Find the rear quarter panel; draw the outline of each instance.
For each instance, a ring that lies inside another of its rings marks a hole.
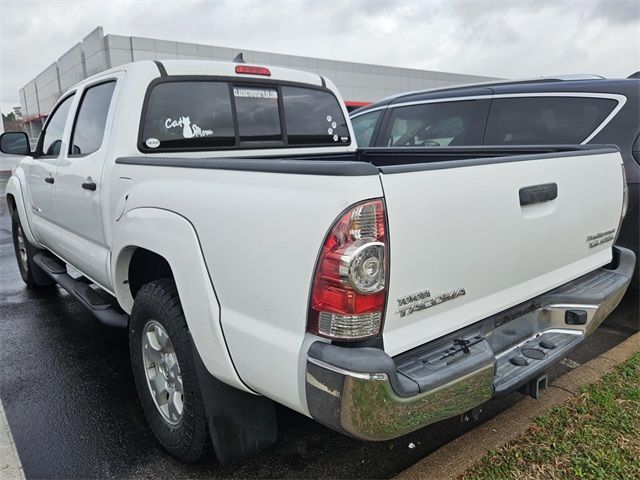
[[[147,206],[172,211],[190,220],[198,237],[220,305],[220,321],[230,355],[241,379],[248,387],[300,412],[307,413],[304,395],[304,364],[306,357],[303,347],[306,336],[306,321],[311,281],[320,247],[330,227],[338,215],[349,206],[361,200],[383,196],[378,176],[325,176],[123,165],[117,164],[116,177],[132,178],[132,186],[127,204],[128,211]],[[179,268],[192,269],[197,267],[186,263]]]

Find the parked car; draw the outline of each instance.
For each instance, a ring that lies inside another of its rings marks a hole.
[[[619,147],[625,166],[629,199],[629,209],[617,239],[617,244],[633,250],[640,260],[640,79],[637,73],[626,79],[608,79],[592,75],[583,75],[505,82],[497,82],[400,94],[359,109],[351,114],[355,134],[360,147],[424,147],[496,145],[613,144]],[[637,289],[640,267],[636,267],[634,282]]]
[[[427,149],[357,149],[347,111],[333,83],[319,75],[274,67],[200,61],[139,62],[120,66],[84,80],[63,95],[47,120],[34,152],[26,144],[6,188],[15,250],[22,279],[31,288],[58,283],[107,325],[128,329],[131,363],[143,410],[154,434],[168,451],[187,462],[200,458],[210,438],[218,458],[224,462],[257,452],[276,441],[275,401],[348,435],[372,441],[394,438],[441,419],[472,411],[487,400],[525,386],[535,396],[545,387],[544,373],[593,332],[620,300],[627,287],[635,262],[632,251],[611,246],[625,208],[623,164],[617,147],[496,148],[489,154],[463,149],[435,153]],[[0,138],[14,152],[25,134],[13,133]]]

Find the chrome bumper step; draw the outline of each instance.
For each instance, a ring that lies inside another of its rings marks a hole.
[[[538,376],[560,361],[579,345],[583,335],[579,332],[569,330],[565,331],[559,330],[549,330],[528,340],[517,347],[509,350],[497,356],[496,361],[496,371],[493,383],[495,396],[499,396],[515,390],[528,381]],[[522,359],[517,362],[513,359]]]
[[[635,265],[635,255],[630,250],[614,247],[614,260],[610,265],[596,270],[553,290],[457,331],[392,358],[381,349],[368,347],[350,348],[317,341],[309,347],[306,368],[306,395],[309,412],[313,418],[336,430],[361,439],[380,440],[395,438],[432,423],[470,411],[492,398],[524,387],[535,398],[546,390],[547,379],[543,372],[559,362],[597,328],[621,300],[631,279]]]

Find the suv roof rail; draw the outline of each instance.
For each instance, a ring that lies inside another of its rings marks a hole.
[[[539,78],[546,79],[550,79],[563,81],[584,80],[590,80],[605,79],[605,77],[600,75],[594,74],[565,74],[563,75],[543,76]]]
[[[596,80],[605,79],[605,77],[595,74],[567,74],[565,75],[558,75],[534,77],[530,78],[497,80],[493,81],[463,84],[404,92],[392,95],[382,98],[379,102],[390,100],[415,94],[461,89],[465,88],[480,87],[503,86],[531,83],[538,83],[562,81],[589,80]]]

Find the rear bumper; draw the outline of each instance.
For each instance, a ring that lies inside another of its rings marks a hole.
[[[309,411],[314,419],[342,433],[365,440],[385,440],[400,436],[435,422],[464,413],[497,396],[511,392],[541,374],[564,357],[594,331],[619,303],[629,284],[635,265],[635,254],[629,250],[614,246],[614,260],[611,265],[601,268],[523,304],[491,317],[462,330],[392,358],[377,348],[347,348],[316,341],[309,349],[306,368],[306,394]],[[514,357],[525,360],[526,365],[517,365]]]

